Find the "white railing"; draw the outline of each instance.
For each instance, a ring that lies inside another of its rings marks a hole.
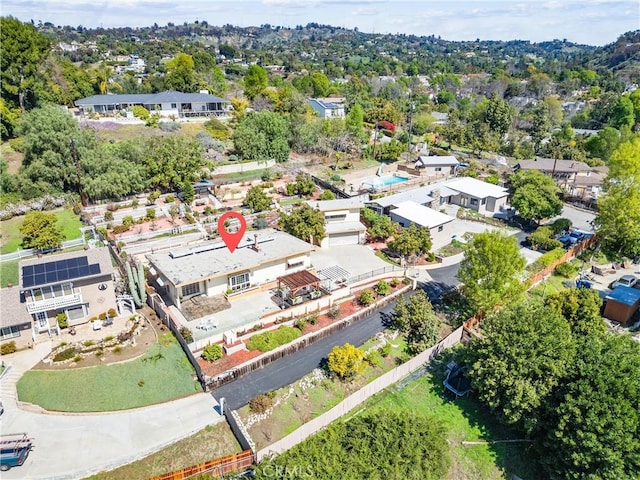
[[[37,249],[18,249],[17,251],[5,254],[0,255],[0,263],[8,261],[20,259],[20,258],[33,256],[37,254]],[[75,240],[62,241],[62,249],[78,246],[86,244],[83,238],[73,239]]]
[[[82,295],[79,290],[75,290],[72,294],[35,301],[27,301],[26,304],[28,313],[30,314],[63,308],[83,303]]]

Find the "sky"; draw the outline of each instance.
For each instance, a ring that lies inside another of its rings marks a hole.
[[[210,25],[256,26],[266,24],[294,27],[312,22],[348,28],[357,27],[360,31],[374,33],[400,33],[439,36],[446,40],[529,40],[535,42],[557,39],[592,45],[604,45],[615,41],[624,32],[640,29],[640,0],[445,0],[233,0],[38,0],[1,0],[0,15],[11,15],[23,21],[50,22],[56,25],[67,25],[91,27],[132,27],[158,25],[206,20]]]

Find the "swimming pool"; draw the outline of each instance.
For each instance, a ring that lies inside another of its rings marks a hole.
[[[400,176],[392,175],[386,175],[388,176],[366,178],[362,182],[363,187],[370,186],[375,189],[393,185],[401,183],[408,181],[408,178]]]

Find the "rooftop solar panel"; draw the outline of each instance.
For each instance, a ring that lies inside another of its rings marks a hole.
[[[60,260],[26,266],[22,267],[22,287],[31,287],[65,281],[88,276],[97,275],[101,273],[99,263],[89,265],[87,257],[83,256],[65,260]]]

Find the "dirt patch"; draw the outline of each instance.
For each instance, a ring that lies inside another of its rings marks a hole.
[[[123,346],[118,353],[108,349],[103,350],[102,355],[85,355],[79,364],[62,362],[48,364],[50,363],[39,362],[33,369],[60,370],[75,368],[81,368],[99,365],[113,364],[132,360],[141,356],[150,348],[157,343],[159,334],[166,333],[166,327],[157,325],[152,322],[146,320],[139,334],[136,338],[135,345],[131,345]],[[109,337],[116,337],[121,331],[112,331],[105,329],[103,339]],[[71,341],[83,341],[80,339],[75,339]],[[96,346],[100,341],[94,341]]]
[[[205,296],[191,297],[190,299],[181,302],[181,310],[186,319],[190,321],[210,315],[231,308],[231,304],[223,294],[210,297]]]
[[[14,175],[18,173],[24,157],[23,153],[12,151],[2,151],[2,157],[7,163],[7,170],[9,174]]]

